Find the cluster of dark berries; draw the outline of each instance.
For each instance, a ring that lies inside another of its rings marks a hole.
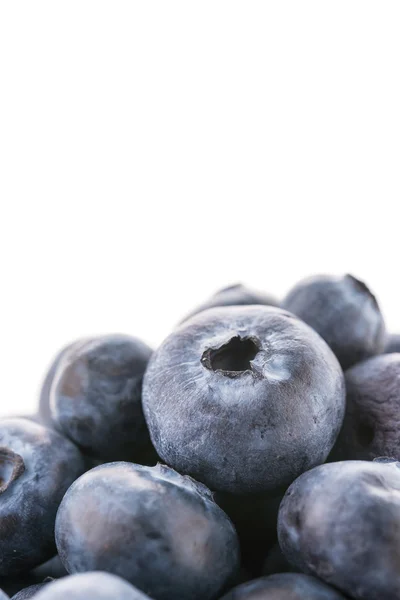
[[[298,283],[282,302],[239,285],[223,289],[184,320],[154,352],[138,339],[121,334],[74,341],[58,354],[43,383],[37,416],[0,420],[0,588],[0,600],[14,594],[14,599],[61,600],[341,600],[400,600],[400,462],[400,337],[387,337],[378,302],[365,284],[348,274],[342,277],[318,276]]]

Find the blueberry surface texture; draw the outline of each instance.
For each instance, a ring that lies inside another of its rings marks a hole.
[[[346,371],[345,376],[347,395],[346,410],[344,424],[330,458],[337,460],[346,460],[353,459],[370,460],[382,456],[388,456],[400,458],[400,353],[392,353],[371,358],[357,365]]]
[[[236,573],[239,566],[239,551],[237,535],[231,522],[213,500],[211,492],[203,485],[164,466],[148,467],[126,463],[111,463],[93,469],[82,476],[70,487],[59,508],[55,529],[58,552],[68,572],[73,573],[96,570],[111,572],[124,578],[156,600],[208,600],[214,598]]]
[[[243,584],[235,588],[225,595],[222,600],[344,600],[345,597],[338,591],[312,576],[298,573],[283,573],[261,578]]]
[[[295,316],[281,309],[262,306],[243,306],[208,309],[183,324],[168,337],[150,360],[143,383],[143,407],[154,446],[163,460],[179,472],[191,475],[214,490],[243,494],[269,491],[290,483],[302,472],[324,461],[335,441],[343,420],[345,397],[343,373],[335,356],[319,335]]]
[[[108,573],[98,572],[86,572],[88,573],[77,574],[65,577],[46,586],[35,596],[35,600],[151,600],[149,597],[121,578]]]
[[[226,306],[249,305],[257,305],[278,306],[279,304],[278,300],[271,295],[265,293],[248,287],[242,284],[236,284],[221,289],[212,296],[207,301],[200,305],[188,315],[185,317],[184,321],[193,316],[207,309],[217,307]]]
[[[2,590],[0,588],[0,600],[9,600],[9,596]]]
[[[386,345],[384,351],[385,353],[389,353],[400,352],[400,334],[390,334],[389,336],[388,334]]]
[[[281,504],[278,523],[279,543],[287,559],[304,572],[317,576],[357,600],[400,599],[400,538],[399,534],[400,512],[400,465],[397,461],[380,460],[375,462],[359,461],[346,461],[322,465],[300,476],[289,488]]]
[[[143,375],[152,351],[147,345],[135,338],[123,335],[108,335],[74,344],[65,352],[58,365],[53,380],[50,393],[50,409],[55,426],[65,435],[78,445],[84,453],[104,461],[123,460],[147,461],[147,457],[152,455],[152,448],[142,409],[141,396]]]
[[[57,433],[41,425],[25,419],[5,419],[0,422],[0,576],[11,576],[28,570],[51,558],[55,553],[53,530],[57,509],[65,492],[70,485],[84,470],[83,460],[77,448],[68,440]]]
[[[386,343],[386,332],[383,318],[379,306],[375,297],[363,282],[350,275],[338,276],[339,277],[322,275],[304,279],[293,288],[282,302],[282,306],[298,316],[320,334],[336,355],[344,370],[358,362],[382,352]]]
[[[48,585],[49,582],[42,582],[44,583],[40,583],[32,585],[23,589],[13,596],[11,600],[29,600],[34,596],[47,585]],[[1,600],[1,596],[0,599]]]
[[[75,340],[62,348],[56,355],[47,370],[41,386],[39,398],[39,405],[38,418],[47,426],[53,426],[50,407],[50,393],[53,381],[59,365],[67,352],[69,352],[72,347],[80,344],[84,340]]]

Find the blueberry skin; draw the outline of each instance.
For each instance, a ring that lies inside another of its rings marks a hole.
[[[55,531],[59,555],[69,573],[74,573],[95,570],[103,570],[123,577],[156,600],[207,600],[213,598],[237,571],[239,564],[239,545],[233,525],[223,511],[214,503],[211,492],[204,486],[164,466],[148,467],[127,463],[110,463],[91,470],[75,482],[64,497],[58,512]]]
[[[305,279],[298,283],[289,293],[283,301],[282,306],[295,314],[317,331],[328,344],[337,357],[344,370],[360,361],[380,353],[384,350],[386,339],[385,324],[376,299],[365,284],[350,275],[345,275],[340,277],[321,275]]]
[[[319,577],[357,600],[374,600],[381,598],[400,599],[400,538],[399,534],[400,512],[400,464],[393,460],[389,462],[346,461],[322,465],[300,476],[289,488],[281,504],[278,522],[279,543],[287,559],[302,571]]]
[[[3,592],[0,588],[0,600],[9,600],[9,596],[6,595],[5,592]]]
[[[283,573],[261,578],[243,584],[232,590],[220,600],[344,600],[344,596],[341,593],[315,578],[308,575],[297,573]]]
[[[390,456],[400,459],[400,353],[392,353],[374,357],[356,365],[345,372],[345,378],[347,393],[346,411],[343,426],[331,456],[331,460],[347,460],[351,459],[370,460],[382,456]]]
[[[276,308],[260,306],[215,308],[202,312],[175,330],[152,356],[143,382],[143,408],[153,443],[162,460],[180,472],[191,475],[214,490],[243,494],[270,491],[290,483],[302,472],[324,461],[335,441],[343,420],[345,396],[343,373],[334,355],[320,336],[293,315]]]
[[[226,306],[249,305],[256,305],[279,306],[278,300],[272,296],[263,292],[250,288],[241,284],[236,284],[221,289],[212,296],[207,301],[200,305],[194,310],[186,316],[182,322],[201,312],[210,308]]]
[[[35,597],[35,600],[151,600],[150,598],[119,577],[108,573],[98,572],[88,572],[69,576],[45,586]]]
[[[400,334],[391,334],[387,336],[387,340],[386,345],[384,351],[384,353],[395,353],[400,352]]]
[[[84,340],[75,340],[62,348],[54,358],[48,369],[41,386],[39,398],[39,403],[38,418],[47,426],[53,426],[50,407],[50,393],[52,384],[59,365],[67,352],[74,346],[79,344]]]
[[[57,509],[65,492],[74,480],[84,472],[84,462],[77,448],[68,440],[50,429],[26,419],[5,419],[0,422],[0,576],[13,576],[26,571],[42,563],[52,557],[55,552],[53,531]]]
[[[11,600],[28,600],[34,596],[50,582],[42,582],[44,583],[35,584],[23,589],[13,596]],[[0,599],[1,600],[1,596]]]
[[[136,338],[123,335],[108,335],[83,341],[72,346],[63,356],[57,367],[50,393],[50,407],[53,421],[58,429],[80,447],[84,453],[103,461],[122,460],[135,460],[141,463],[153,451],[143,414],[141,400],[141,392],[143,375],[152,352],[148,346]]]

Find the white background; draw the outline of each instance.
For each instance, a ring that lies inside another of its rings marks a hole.
[[[28,1],[12,0],[0,2],[0,125],[1,275],[0,412],[7,413],[33,412],[42,375],[54,353],[62,344],[83,335],[117,331],[131,333],[156,346],[186,311],[221,286],[238,280],[280,295],[302,276],[316,272],[351,273],[366,280],[379,297],[390,330],[400,329],[399,247],[400,85],[400,3],[396,1],[207,1]]]

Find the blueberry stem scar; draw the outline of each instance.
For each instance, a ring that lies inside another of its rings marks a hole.
[[[237,377],[252,371],[251,361],[255,358],[261,347],[258,339],[254,337],[240,337],[239,335],[231,338],[228,342],[217,348],[209,348],[204,351],[201,360],[202,364],[208,369],[215,372],[231,378]]]
[[[5,492],[13,482],[23,474],[25,470],[25,465],[22,457],[8,448],[0,447],[0,494]]]

